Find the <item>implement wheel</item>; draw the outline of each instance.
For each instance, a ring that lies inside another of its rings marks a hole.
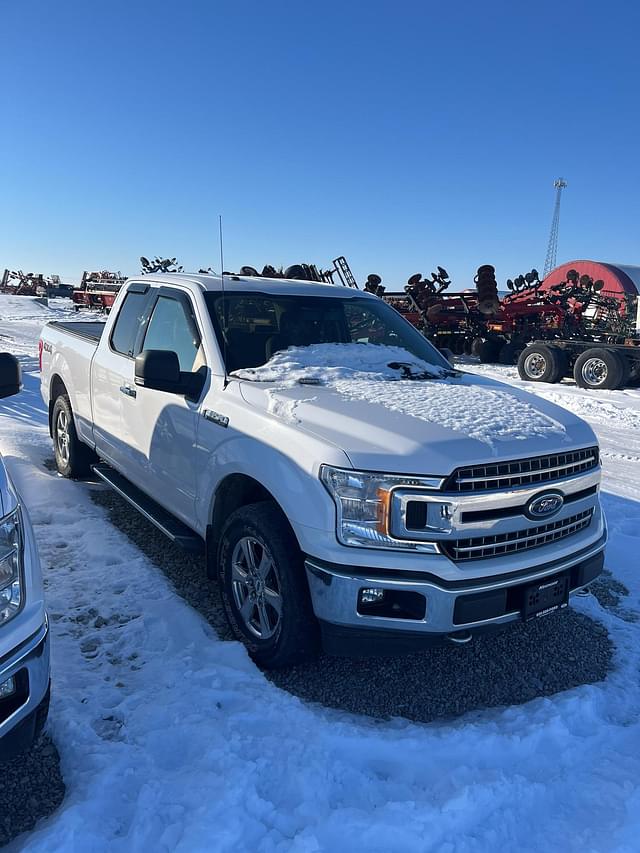
[[[563,351],[555,347],[540,344],[525,347],[519,356],[517,365],[520,378],[527,381],[537,382],[558,383],[566,373],[567,365],[566,357]]]
[[[615,390],[624,386],[628,382],[630,372],[628,362],[615,351],[595,347],[587,350],[578,357],[574,365],[574,378],[578,386],[582,388],[593,389]]]

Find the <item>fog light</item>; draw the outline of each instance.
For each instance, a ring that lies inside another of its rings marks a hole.
[[[9,697],[15,693],[16,686],[15,683],[15,679],[13,676],[8,679],[0,683],[0,699],[5,699]]]
[[[363,588],[360,592],[360,602],[364,604],[373,604],[381,602],[383,600],[385,591],[381,588]]]

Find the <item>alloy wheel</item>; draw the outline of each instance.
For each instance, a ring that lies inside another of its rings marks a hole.
[[[56,423],[56,446],[60,457],[64,464],[69,463],[69,446],[70,442],[69,429],[69,420],[66,412],[61,408],[57,414]]]
[[[246,628],[252,635],[261,640],[267,640],[274,636],[281,622],[283,601],[279,575],[274,561],[266,545],[253,536],[243,536],[235,545],[231,559],[231,583],[234,601],[239,614]]]

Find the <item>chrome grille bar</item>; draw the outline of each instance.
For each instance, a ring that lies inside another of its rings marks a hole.
[[[450,558],[457,562],[468,560],[482,559],[532,549],[568,537],[589,526],[595,509],[589,509],[567,518],[554,522],[519,531],[452,541],[442,546]]]
[[[445,491],[464,492],[486,491],[555,481],[591,470],[599,465],[599,454],[597,446],[585,449],[500,463],[473,466],[457,469],[444,486]]]

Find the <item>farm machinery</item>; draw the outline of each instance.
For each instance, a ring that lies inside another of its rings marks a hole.
[[[403,292],[387,292],[379,286],[375,289],[364,287],[381,296],[385,301],[401,313],[441,349],[449,349],[455,354],[469,354],[481,345],[488,334],[487,327],[488,319],[496,314],[500,307],[494,268],[488,264],[479,268],[475,278],[476,288],[457,292],[447,292],[451,282],[446,270],[439,266],[428,278],[419,273],[410,276]]]
[[[339,256],[332,261],[332,266],[325,270],[313,264],[301,263],[291,265],[285,268],[281,267],[277,268],[269,264],[265,265],[261,272],[251,266],[246,265],[241,267],[237,273],[225,271],[224,275],[234,276],[278,278],[339,284],[357,289],[358,285],[345,256]],[[209,269],[200,269],[200,273],[208,273],[213,271]],[[377,279],[380,284],[382,280],[377,276],[370,276],[369,279]]]
[[[100,271],[84,271],[79,288],[74,289],[73,296],[74,307],[77,312],[83,308],[108,312],[111,308],[120,289],[126,280],[126,276],[123,276],[121,272],[115,272],[107,270]]]
[[[505,364],[515,364],[526,345],[535,340],[577,339],[591,341],[620,339],[631,334],[630,319],[633,313],[631,306],[622,306],[619,298],[603,294],[603,282],[569,269],[565,280],[544,288],[536,269],[507,281],[508,293],[500,299],[494,268],[489,264],[479,267],[474,279],[475,289],[448,293],[451,282],[444,268],[440,267],[428,279],[419,274],[411,275],[403,292],[395,293],[377,290],[379,295],[398,310],[440,348],[448,348],[455,354],[476,354],[482,363],[499,362]]]
[[[629,292],[611,295],[604,292],[604,282],[572,269],[567,272],[566,280],[549,288],[548,299],[557,303],[574,317],[574,328],[571,334],[560,334],[544,339],[535,339],[520,351],[517,363],[519,376],[526,381],[554,383],[571,376],[579,387],[590,389],[614,390],[640,381],[640,297]]]
[[[0,292],[16,295],[47,297],[71,297],[73,290],[72,285],[63,284],[57,274],[46,277],[40,273],[25,273],[21,270],[14,271],[5,269],[0,282]]]
[[[555,382],[572,375],[579,387],[615,389],[640,379],[640,298],[631,292],[606,290],[604,281],[570,267],[560,281],[541,280],[536,269],[507,281],[508,294],[499,299],[494,267],[486,264],[477,270],[475,289],[454,293],[446,292],[451,282],[442,266],[426,280],[421,274],[412,275],[402,293],[389,293],[379,284],[375,292],[398,310],[441,349],[447,348],[456,354],[475,354],[485,363],[517,364],[520,377],[529,381]]]
[[[99,271],[85,271],[82,276],[80,286],[74,290],[73,299],[76,312],[83,308],[97,310],[108,313],[112,306],[120,289],[128,278],[119,271],[103,270]],[[163,258],[156,256],[153,261],[141,255],[141,274],[176,272],[182,271],[183,267],[177,264],[176,258]]]
[[[183,267],[177,263],[176,258],[163,258],[156,256],[153,261],[150,260],[144,256],[140,256],[140,261],[142,274],[160,273],[179,272],[183,272]]]
[[[21,270],[13,271],[5,268],[0,285],[0,290],[8,294],[29,296],[44,295],[45,279],[43,274],[25,273]]]

